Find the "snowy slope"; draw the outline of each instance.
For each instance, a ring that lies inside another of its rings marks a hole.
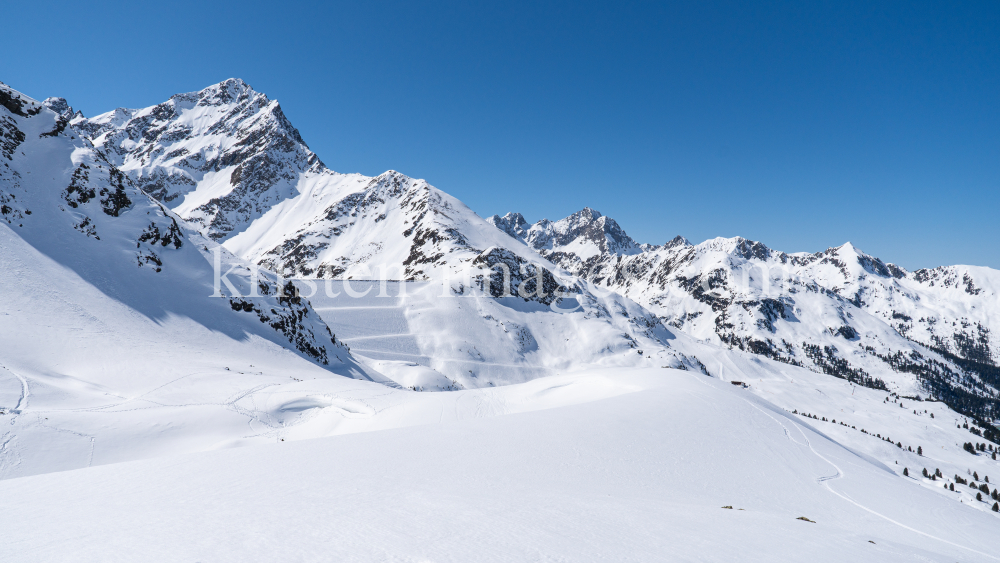
[[[0,494],[15,510],[0,511],[0,557],[17,561],[200,560],[223,561],[661,561],[995,561],[997,515],[971,509],[945,495],[899,477],[882,464],[839,445],[814,425],[726,383],[689,372],[652,370],[604,376],[631,386],[634,391],[599,401],[508,416],[456,421],[303,442],[230,450],[39,476],[0,483]],[[484,406],[509,404],[520,385],[501,389],[416,396],[426,397],[491,395]],[[448,411],[428,408],[423,414],[435,417]]]
[[[493,297],[483,292],[456,293],[453,287],[439,282],[325,282],[299,281],[299,288],[343,342],[347,343],[353,355],[405,387],[420,390],[446,390],[501,386],[545,376],[590,369],[596,366],[670,367],[702,371],[701,363],[675,349],[676,335],[664,327],[646,310],[615,294],[603,295],[585,291],[562,303],[567,310],[559,313],[542,304],[517,297]]]

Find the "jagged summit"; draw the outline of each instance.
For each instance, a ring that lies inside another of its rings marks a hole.
[[[526,233],[526,228],[527,223],[523,216],[519,213],[513,212],[509,212],[502,217],[496,214],[487,218],[487,222],[497,228],[514,238],[522,241]]]
[[[665,243],[664,247],[669,248],[680,246],[692,246],[691,242],[686,238],[680,235],[677,235],[672,239],[666,243]]]
[[[78,115],[82,116],[82,113],[76,112],[68,103],[65,98],[59,97],[49,97],[42,102],[42,105],[59,115],[71,117]]]
[[[621,227],[612,219],[589,207],[584,208],[563,219],[556,221],[542,219],[529,227],[520,213],[509,213],[502,217],[494,216],[488,219],[489,223],[548,258],[557,264],[572,271],[602,256],[634,254],[642,250],[639,244],[629,237]]]
[[[578,221],[592,221],[600,218],[603,216],[600,212],[589,207],[584,207],[583,209],[569,216],[567,219]]]
[[[72,125],[81,131],[142,189],[197,226],[202,233],[216,240],[224,240],[245,229],[253,221],[281,202],[297,195],[301,184],[318,175],[332,174],[308,147],[295,127],[287,120],[278,103],[255,91],[241,79],[229,79],[199,91],[173,95],[164,103],[141,109],[120,108],[91,118],[75,117]]]

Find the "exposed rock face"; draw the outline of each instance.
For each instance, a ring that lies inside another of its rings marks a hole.
[[[509,296],[518,296],[548,305],[560,298],[569,294],[569,289],[559,283],[551,271],[539,265],[530,263],[513,252],[503,248],[492,247],[482,252],[471,263],[489,272],[478,277],[476,282],[479,287],[494,297]]]

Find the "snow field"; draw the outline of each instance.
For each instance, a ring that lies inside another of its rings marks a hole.
[[[603,376],[637,384],[639,390],[603,400],[502,417],[452,421],[398,429],[149,460],[0,482],[0,497],[18,510],[0,512],[0,556],[26,562],[71,558],[76,561],[187,560],[236,561],[292,560],[301,561],[649,561],[656,560],[745,561],[994,561],[996,519],[904,482],[885,466],[847,450],[793,416],[725,382],[677,370],[617,370]],[[413,396],[438,397],[520,393],[521,384],[499,389]]]

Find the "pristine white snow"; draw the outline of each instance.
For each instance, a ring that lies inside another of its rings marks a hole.
[[[591,561],[994,561],[997,516],[973,510],[895,475],[888,467],[837,444],[805,422],[727,383],[689,372],[653,370],[606,372],[602,377],[635,391],[587,403],[501,417],[491,417],[113,465],[1,482],[0,495],[8,509],[0,512],[0,558],[22,561],[175,561]],[[495,410],[524,396],[519,385],[420,397],[458,397],[455,408]],[[564,379],[530,381],[536,397],[586,383]],[[436,414],[453,417],[442,407]]]

